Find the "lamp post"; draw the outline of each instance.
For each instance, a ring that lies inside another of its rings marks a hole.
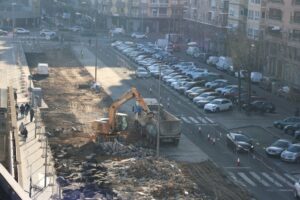
[[[14,39],[14,35],[15,23],[15,15],[14,8],[16,4],[17,3],[13,2],[11,3],[12,9],[12,23],[13,33],[13,37]]]
[[[254,63],[253,52],[255,48],[255,45],[253,43],[250,45],[249,56],[249,62],[248,62],[250,66],[249,65],[248,74],[248,106],[250,106],[251,100],[251,70],[252,72],[251,68],[252,69],[255,62]]]
[[[159,157],[160,140],[160,115],[161,99],[161,67],[159,67],[159,81],[158,96],[159,100],[158,98],[158,119],[157,134],[156,151],[156,157]]]

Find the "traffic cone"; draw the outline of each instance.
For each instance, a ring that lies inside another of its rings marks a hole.
[[[212,138],[212,144],[214,145],[216,141],[216,139],[214,138]]]
[[[237,166],[240,166],[240,160],[238,156],[237,161]]]

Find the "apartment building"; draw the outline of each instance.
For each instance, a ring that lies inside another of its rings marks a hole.
[[[284,81],[289,85],[293,87],[300,88],[300,19],[300,0],[268,0],[266,6],[266,19],[265,36],[266,46],[267,60],[267,64],[264,69],[264,73],[272,75]]]
[[[203,51],[221,55],[225,53],[225,44],[227,29],[227,23],[229,0],[188,0],[185,9],[184,20],[185,26],[185,36],[194,41],[198,42]]]
[[[0,27],[12,27],[13,21],[14,21],[16,26],[25,26],[29,27],[38,25],[40,18],[40,0],[0,0]]]
[[[185,0],[103,0],[99,0],[99,12],[103,17],[105,19],[107,28],[117,27],[121,27],[125,28],[129,32],[135,31],[148,32],[167,32],[171,31],[173,32],[175,28],[179,31],[179,26],[178,24],[183,14],[183,7]]]
[[[262,38],[264,29],[265,21],[266,1],[267,0],[249,0],[248,3],[248,11],[246,25],[246,31],[248,38],[252,39],[257,40],[260,38]]]
[[[247,16],[248,0],[230,0],[229,2],[228,17],[228,27],[234,30],[238,29],[243,30],[247,29],[246,28]],[[252,0],[249,0],[250,1]]]

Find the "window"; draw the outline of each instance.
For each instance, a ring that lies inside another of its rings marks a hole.
[[[253,17],[254,13],[253,10],[248,10],[248,19],[254,19],[254,15]]]
[[[234,10],[233,9],[229,9],[229,15],[231,16],[235,16]]]
[[[254,17],[255,20],[259,20],[260,18],[260,11],[255,11],[254,14],[255,14]]]

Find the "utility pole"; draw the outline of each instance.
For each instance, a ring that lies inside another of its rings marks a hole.
[[[47,156],[48,146],[48,139],[45,133],[45,169],[44,184],[44,188],[46,188],[47,184],[47,160],[48,154]]]
[[[94,25],[95,29],[96,37],[95,36],[96,40],[95,53],[95,84],[97,81],[97,62],[98,58],[97,60],[98,49],[98,45],[97,30],[97,25],[98,9],[98,1],[96,1],[96,10],[95,23],[95,27]]]
[[[159,157],[160,141],[160,111],[161,107],[160,109],[161,105],[161,67],[159,67],[159,81],[158,96],[159,96],[158,103],[159,104],[158,107],[158,120],[157,135],[156,150],[156,157]]]
[[[249,56],[249,60],[248,64],[250,65],[248,68],[248,106],[250,106],[251,100],[251,75],[252,69],[254,65],[255,61],[254,63],[253,52],[254,48],[255,50],[255,45],[253,44],[250,45]]]

